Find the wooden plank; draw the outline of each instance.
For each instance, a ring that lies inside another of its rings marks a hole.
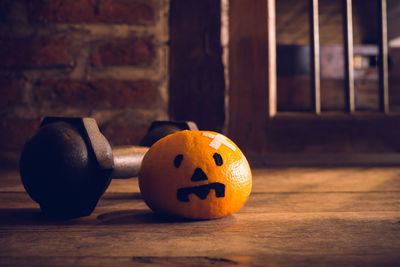
[[[253,192],[262,193],[262,192],[277,193],[297,193],[322,193],[326,192],[345,193],[351,192],[356,193],[381,192],[384,194],[400,190],[400,178],[399,180],[400,170],[398,167],[307,167],[299,166],[296,167],[260,168],[253,168],[252,172],[254,176]]]
[[[191,120],[196,122],[200,129],[204,129],[217,131],[221,132],[224,124],[225,116],[224,104],[225,98],[225,91],[224,70],[222,62],[222,48],[220,40],[221,22],[221,15],[220,0],[206,0],[202,1],[192,0],[172,0],[170,11],[170,41],[169,106],[171,118],[177,120]]]
[[[259,151],[263,149],[265,125],[268,119],[268,113],[273,114],[274,108],[268,105],[275,101],[268,97],[273,97],[268,90],[268,85],[273,82],[270,78],[270,73],[274,71],[268,67],[275,64],[275,58],[270,58],[269,52],[271,52],[273,40],[268,40],[273,37],[273,32],[269,32],[268,26],[272,24],[274,19],[273,0],[255,0],[251,1],[235,0],[229,1],[229,34],[230,38],[229,47],[229,86],[229,117],[228,136],[246,151]]]
[[[378,60],[379,66],[379,84],[380,104],[380,108],[381,112],[385,113],[389,113],[389,90],[388,85],[389,87],[388,80],[388,48],[387,25],[387,0],[379,0],[378,10],[379,26],[379,62]]]
[[[323,113],[319,115],[294,113],[290,114],[279,114],[268,123],[268,133],[265,139],[267,149],[263,155],[286,154],[297,153],[298,157],[303,157],[308,154],[321,155],[327,154],[348,155],[352,154],[387,153],[397,153],[400,149],[400,131],[400,116],[396,115],[388,116],[381,114],[361,113],[352,115],[336,113],[328,114]],[[258,155],[250,153],[247,154],[256,157]],[[258,156],[262,157],[259,153]]]
[[[332,167],[339,166],[337,167],[350,166],[387,166],[400,166],[400,158],[397,152],[389,153],[345,153],[347,154],[339,153],[287,153],[271,153],[262,155],[248,156],[247,158],[251,165],[257,167],[271,167],[294,166],[328,166]]]
[[[353,113],[355,110],[355,98],[354,75],[353,52],[353,30],[352,7],[352,0],[343,0],[343,5],[344,23],[343,27],[344,31],[344,59],[345,81],[346,95],[345,93],[346,99],[346,109],[349,113]]]
[[[400,206],[400,167],[388,168],[290,168],[254,169],[253,191],[247,204],[237,214],[217,220],[192,221],[176,220],[155,215],[145,205],[138,194],[137,179],[114,181],[92,215],[84,218],[64,221],[49,220],[41,216],[39,210],[22,190],[17,172],[0,172],[0,187],[13,189],[0,192],[0,266],[107,266],[117,264],[127,266],[147,265],[156,266],[264,266],[267,261],[269,265],[361,265],[376,266],[400,264],[399,212]]]
[[[309,4],[310,12],[309,10],[310,22],[310,47],[311,47],[310,51],[311,61],[310,59],[311,65],[311,84],[312,88],[311,92],[311,96],[313,107],[313,112],[316,114],[320,114],[321,110],[320,82],[320,55],[319,32],[319,21],[318,0],[309,0]]]

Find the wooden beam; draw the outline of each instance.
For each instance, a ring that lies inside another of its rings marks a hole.
[[[171,118],[175,120],[191,120],[196,121],[200,129],[204,129],[217,131],[221,131],[224,124],[225,114],[224,104],[225,98],[225,90],[224,69],[222,61],[222,48],[220,39],[221,25],[221,9],[219,0],[171,0],[170,17],[170,66],[169,105]]]
[[[268,33],[267,48],[268,58],[267,56],[268,64],[268,87],[269,99],[268,97],[269,103],[269,114],[268,112],[269,117],[275,116],[277,112],[277,71],[276,67],[277,63],[276,52],[276,13],[275,0],[268,0],[268,19],[267,23]]]
[[[379,13],[378,15],[379,21],[379,29],[380,33],[379,37],[379,81],[380,103],[380,111],[384,113],[389,113],[389,100],[388,77],[388,48],[387,25],[387,0],[379,0],[379,5],[378,9]]]
[[[269,119],[271,114],[274,114],[276,108],[269,105],[276,105],[276,99],[273,92],[269,90],[269,86],[274,83],[276,73],[275,66],[275,55],[270,54],[274,49],[275,44],[274,31],[270,31],[269,27],[274,24],[275,17],[274,0],[254,0],[250,1],[236,0],[229,0],[229,7],[229,115],[228,136],[246,151],[260,151],[264,148],[265,136],[265,128]]]
[[[346,95],[345,93],[346,99],[346,110],[350,113],[355,113],[355,98],[354,75],[353,48],[353,33],[352,10],[352,0],[343,0],[344,23],[343,27],[344,31],[344,57],[345,83]]]
[[[318,0],[309,0],[309,4],[310,10],[309,14],[310,16],[310,42],[311,52],[310,54],[311,58],[310,63],[311,61],[311,77],[312,81],[311,82],[312,86],[311,95],[312,103],[313,107],[312,107],[315,114],[320,114],[321,110],[320,84],[320,54],[319,33],[319,29]]]

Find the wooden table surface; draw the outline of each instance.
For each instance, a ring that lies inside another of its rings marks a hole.
[[[30,199],[20,184],[18,172],[4,170],[0,171],[0,266],[135,266],[139,265],[152,266],[166,265],[173,266],[300,266],[319,265],[400,266],[400,168],[354,168],[281,168],[253,170],[253,191],[246,205],[237,214],[222,219],[203,221],[175,221],[157,216],[150,211],[141,199],[136,179],[124,180],[114,180],[92,215],[84,218],[64,221],[49,220],[42,216],[37,204]]]

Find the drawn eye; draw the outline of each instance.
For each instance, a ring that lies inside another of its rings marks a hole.
[[[174,164],[176,168],[179,168],[181,164],[183,159],[183,155],[182,154],[178,154],[175,158],[174,160]]]
[[[215,163],[217,166],[221,166],[223,164],[223,160],[220,154],[216,153],[214,153],[213,156]]]

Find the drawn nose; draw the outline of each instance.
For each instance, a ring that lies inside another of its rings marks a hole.
[[[208,180],[208,177],[207,176],[201,168],[196,168],[191,178],[191,181],[197,181]]]

